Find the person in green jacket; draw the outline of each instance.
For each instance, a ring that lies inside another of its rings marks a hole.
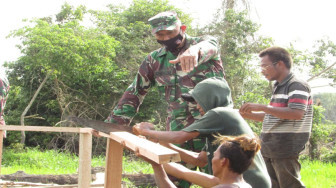
[[[202,117],[189,126],[179,131],[158,131],[152,130],[153,124],[147,122],[143,122],[135,125],[133,129],[136,134],[139,134],[161,142],[180,144],[197,137],[204,137],[206,140],[206,144],[202,152],[196,155],[191,152],[185,152],[177,147],[172,147],[181,153],[181,158],[186,155],[189,155],[187,163],[193,163],[199,166],[204,166],[208,163],[208,169],[211,175],[212,173],[212,169],[211,162],[215,149],[219,146],[212,143],[215,139],[214,134],[236,136],[244,134],[254,136],[253,132],[245,120],[241,116],[238,111],[233,109],[233,105],[230,88],[225,80],[220,78],[208,78],[197,84],[189,93],[182,96],[183,99],[189,101],[195,100]],[[271,188],[271,182],[263,159],[259,151],[255,156],[251,165],[243,174],[244,179],[253,187],[260,188]]]

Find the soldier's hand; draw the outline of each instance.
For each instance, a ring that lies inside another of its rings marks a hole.
[[[98,131],[94,129],[93,129],[91,133],[93,133],[91,134],[96,137],[100,137],[102,136],[98,133],[100,132]]]
[[[133,129],[133,133],[136,135],[142,135],[142,130],[146,129],[150,130],[154,130],[154,125],[152,123],[146,122],[140,122],[142,123],[135,124],[132,129]]]
[[[179,61],[183,72],[189,72],[193,70],[198,64],[199,52],[199,48],[195,46],[191,46],[190,48],[185,51],[185,52],[181,54],[174,60],[170,60],[169,62],[173,64],[179,63]]]

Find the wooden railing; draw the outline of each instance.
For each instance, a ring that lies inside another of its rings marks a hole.
[[[108,135],[99,131],[99,135],[107,138],[106,162],[105,173],[105,179],[104,188],[117,188],[121,187],[122,171],[122,165],[123,149],[126,148],[132,151],[138,150],[139,154],[152,160],[160,164],[180,161],[180,157],[178,153],[172,150],[142,138],[140,138],[128,132],[112,132]],[[88,188],[91,184],[91,168],[92,146],[92,135],[93,129],[89,128],[61,127],[35,126],[17,126],[10,125],[6,126],[0,126],[0,176],[1,174],[2,148],[3,148],[3,130],[12,131],[23,131],[46,132],[55,132],[76,133],[80,133],[79,148],[79,160],[78,183],[78,187],[83,188]]]

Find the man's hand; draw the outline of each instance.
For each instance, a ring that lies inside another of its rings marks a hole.
[[[133,133],[136,135],[142,135],[143,130],[154,130],[154,125],[152,123],[146,122],[142,122],[140,123],[139,123],[133,126]]]
[[[91,132],[92,135],[96,137],[101,137],[101,134],[100,136],[99,131],[93,129]]]
[[[266,105],[258,104],[250,103],[246,103],[244,104],[243,104],[239,110],[240,114],[243,116],[245,114],[251,114],[253,110],[254,111],[262,111],[264,112],[267,107]]]
[[[175,64],[179,62],[180,62],[181,67],[183,72],[189,72],[193,70],[198,64],[199,52],[199,47],[195,46],[191,46],[190,48],[185,51],[185,52],[181,54],[174,60],[169,61],[170,63]]]

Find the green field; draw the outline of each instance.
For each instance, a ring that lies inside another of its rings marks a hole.
[[[4,149],[3,154],[2,166],[1,171],[2,174],[10,174],[14,173],[18,171],[23,171],[28,174],[72,174],[77,172],[79,162],[77,156],[73,154],[61,152],[58,152],[54,150],[40,151],[37,149],[26,149],[23,151],[17,151],[9,149]],[[151,166],[145,162],[141,160],[134,160],[130,157],[124,157],[123,162],[123,173],[133,174],[140,173],[153,173]],[[105,156],[100,156],[98,157],[93,157],[91,166],[95,167],[105,167]]]
[[[2,166],[1,170],[2,174],[11,174],[19,171],[23,171],[28,174],[71,174],[76,173],[78,166],[78,157],[72,154],[54,151],[55,150],[41,151],[37,149],[25,149],[21,151],[8,149],[4,149],[3,154]],[[336,163],[324,163],[320,161],[315,161],[303,160],[301,162],[302,166],[301,173],[302,179],[307,188],[336,188]],[[146,174],[153,173],[151,166],[147,163],[133,156],[131,157],[124,157],[123,166],[123,173],[134,174],[141,173]],[[100,157],[93,157],[92,162],[92,166],[95,167],[105,166],[105,156]]]
[[[301,172],[302,180],[305,184],[307,188],[336,188],[336,163],[325,163],[318,161],[311,161],[305,160],[301,163],[302,167]]]

